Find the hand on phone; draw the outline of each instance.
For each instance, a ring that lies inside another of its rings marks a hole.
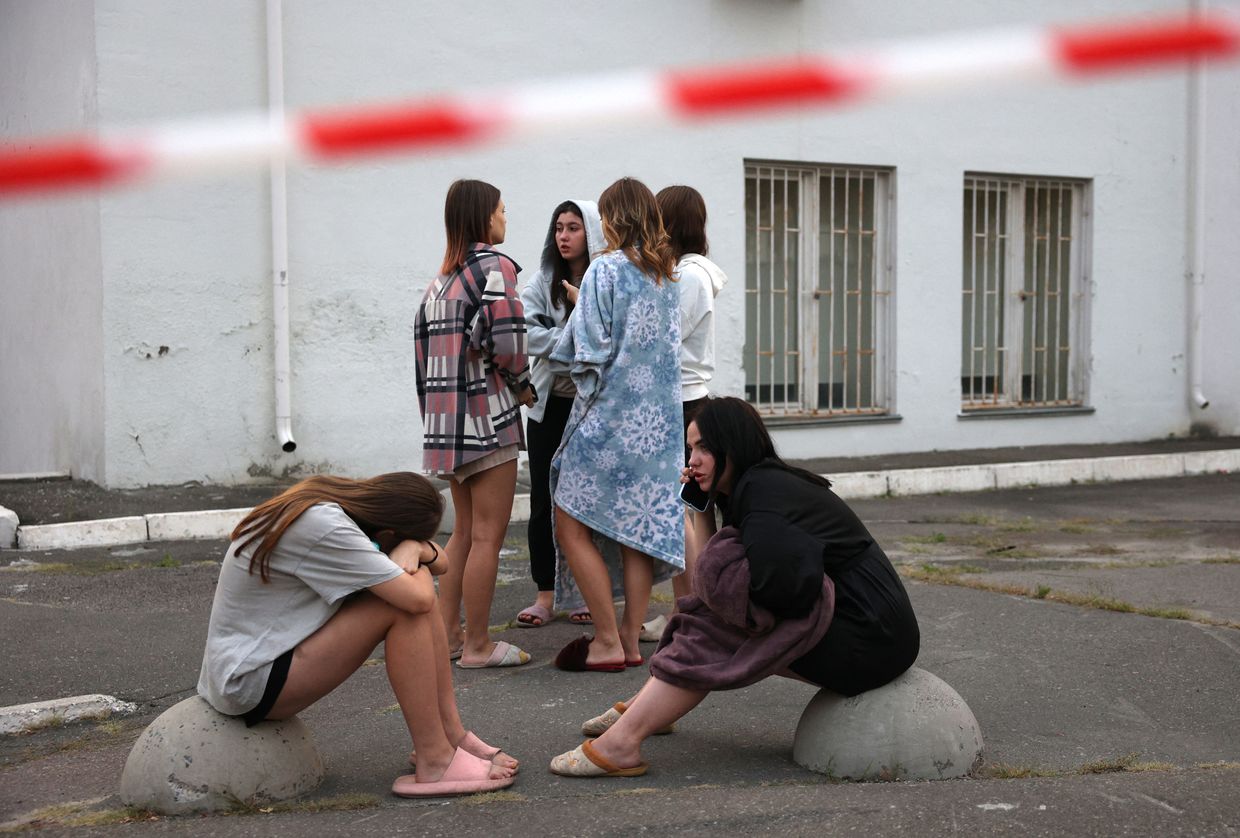
[[[683,503],[693,509],[700,512],[706,512],[710,506],[710,499],[709,494],[700,488],[692,478],[685,479],[687,475],[682,475],[683,484],[679,495]]]

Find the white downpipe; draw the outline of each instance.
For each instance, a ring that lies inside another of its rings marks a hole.
[[[1202,388],[1203,345],[1202,322],[1204,307],[1204,270],[1206,239],[1206,62],[1199,59],[1192,63],[1189,70],[1188,216],[1189,260],[1187,271],[1189,302],[1189,329],[1188,364],[1190,372],[1190,395],[1193,405],[1198,409],[1205,409],[1210,404]],[[1205,12],[1208,0],[1192,0],[1191,6],[1194,16]]]
[[[277,438],[283,452],[293,452],[296,446],[291,427],[291,394],[290,331],[288,282],[288,257],[286,167],[283,157],[277,156],[271,161],[271,233],[274,348],[274,373]],[[285,116],[282,35],[282,0],[266,0],[267,22],[268,104],[274,137],[282,135]]]

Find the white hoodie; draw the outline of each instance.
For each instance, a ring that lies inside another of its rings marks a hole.
[[[708,396],[707,383],[712,379],[715,366],[714,300],[727,282],[726,274],[714,263],[702,255],[686,254],[680,260],[676,268],[680,289],[681,327],[681,366],[682,398],[685,402]]]

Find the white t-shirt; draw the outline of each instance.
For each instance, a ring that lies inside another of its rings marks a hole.
[[[334,615],[347,595],[397,577],[403,572],[384,553],[380,552],[336,503],[319,503],[304,512],[283,534],[269,558],[269,583],[263,583],[257,568],[252,575],[248,571],[252,546],[239,556],[235,540],[224,558],[212,606],[205,650],[197,690],[218,712],[237,716],[254,708],[261,699],[274,660],[303,641]]]

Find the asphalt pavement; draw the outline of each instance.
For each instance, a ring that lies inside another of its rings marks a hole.
[[[814,688],[781,679],[711,696],[669,736],[652,739],[645,750],[651,773],[631,780],[570,780],[545,770],[551,756],[580,743],[579,724],[642,684],[645,668],[614,674],[563,674],[550,665],[556,650],[582,631],[560,619],[541,629],[519,629],[510,621],[532,598],[522,525],[510,530],[492,614],[498,636],[530,650],[534,661],[520,669],[456,671],[457,696],[467,724],[523,760],[518,782],[505,794],[431,803],[395,799],[386,793],[408,750],[407,737],[381,666],[365,666],[337,691],[302,714],[328,763],[327,780],[308,800],[272,811],[223,816],[129,820],[115,795],[123,760],[145,724],[193,691],[223,542],[158,542],[90,549],[0,552],[0,621],[5,638],[0,707],[85,693],[107,693],[139,705],[135,715],[47,727],[25,735],[0,737],[0,827],[80,834],[302,835],[306,834],[543,835],[893,833],[1063,835],[1224,835],[1240,833],[1240,492],[1240,473],[1160,480],[859,500],[851,503],[904,573],[924,636],[919,665],[952,685],[972,708],[985,738],[985,762],[975,777],[942,782],[834,783],[791,762],[792,731]],[[651,613],[671,608],[667,585],[658,587]]]

